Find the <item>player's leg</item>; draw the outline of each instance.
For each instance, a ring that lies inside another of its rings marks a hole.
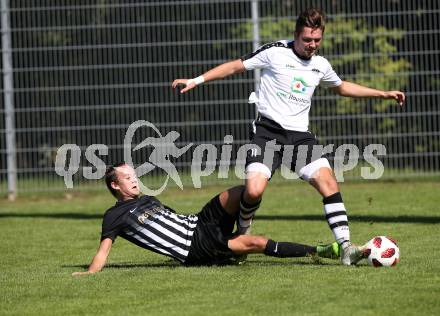
[[[246,174],[245,189],[240,200],[240,215],[237,224],[237,230],[239,234],[250,234],[250,229],[253,217],[260,205],[264,191],[273,173],[281,164],[281,156],[278,150],[280,134],[277,132],[283,130],[276,122],[260,117],[256,120],[254,127],[255,128],[251,140],[252,149],[248,151],[246,161]]]
[[[337,242],[342,245],[346,242],[350,242],[350,233],[346,209],[341,196],[338,185],[328,162],[326,158],[321,158],[304,167],[300,171],[300,176],[311,184],[321,195],[323,197],[324,211],[328,224],[332,231]]]
[[[264,191],[267,185],[269,179],[267,174],[259,171],[248,171],[251,170],[256,170],[248,167],[246,175],[245,188],[240,197],[239,208],[239,216],[237,224],[237,230],[239,234],[249,234],[251,225],[256,212],[260,205]],[[249,167],[254,167],[259,164],[261,168],[261,166],[269,170],[266,166],[260,163],[253,163]]]
[[[236,217],[240,209],[239,207],[242,194],[244,190],[244,186],[240,185],[229,189],[219,194],[219,200],[221,205],[226,212],[230,215],[234,217]]]
[[[239,235],[228,241],[228,246],[235,254],[240,255],[254,253],[263,253],[268,256],[284,258],[291,257],[303,257],[311,255],[316,255],[327,258],[339,258],[339,248],[337,243],[319,246],[313,246],[290,242],[278,242],[262,236],[243,235]]]
[[[310,183],[323,197],[325,215],[329,225],[332,230],[336,241],[341,245],[346,242],[350,242],[350,231],[348,225],[347,214],[339,191],[339,187],[333,174],[328,160],[322,154],[322,146],[319,146],[315,136],[311,133],[305,132],[291,132],[289,136],[290,143],[295,146],[292,153],[291,170],[295,172],[304,180]]]
[[[241,234],[249,233],[249,228],[256,211],[260,204],[263,193],[268,181],[267,176],[258,172],[250,172],[247,177],[245,186],[238,186],[223,192],[219,195],[220,203],[227,213],[234,216],[239,212],[238,221],[238,233]]]
[[[362,258],[361,253],[357,247],[351,244],[350,239],[350,231],[346,209],[339,191],[339,187],[335,178],[328,160],[322,154],[322,146],[319,146],[315,136],[311,133],[305,132],[290,132],[289,137],[290,143],[295,145],[292,158],[291,170],[296,172],[302,179],[310,183],[323,197],[324,211],[327,221],[334,235],[335,239],[341,248],[341,260],[344,265],[356,264]]]
[[[196,225],[197,232],[191,245],[191,249],[187,261],[188,264],[201,264],[209,262],[216,262],[235,257],[237,262],[243,262],[239,258],[244,256],[248,253],[260,252],[275,256],[295,256],[316,253],[320,256],[325,257],[335,257],[335,251],[340,248],[331,245],[319,246],[315,249],[311,249],[299,244],[289,243],[282,243],[270,242],[266,237],[233,234],[234,224],[238,216],[239,208],[239,202],[241,194],[244,189],[243,186],[237,186],[221,193],[209,201],[198,214],[199,220],[197,227]]]
[[[305,166],[299,171],[301,177],[312,185],[321,195],[323,197],[324,211],[328,224],[334,235],[335,239],[341,247],[341,260],[344,265],[356,264],[363,256],[359,248],[351,244],[350,237],[350,231],[348,221],[347,212],[336,180],[327,159],[321,158]]]

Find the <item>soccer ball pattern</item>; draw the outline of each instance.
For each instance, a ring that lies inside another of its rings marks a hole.
[[[369,264],[375,267],[380,267],[384,266],[386,267],[395,266],[399,261],[400,255],[400,251],[398,247],[396,242],[391,238],[384,236],[376,236],[368,242],[366,248],[364,252],[367,258]]]

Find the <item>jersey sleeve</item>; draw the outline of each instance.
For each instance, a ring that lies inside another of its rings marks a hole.
[[[102,224],[101,241],[107,238],[109,238],[114,242],[116,238],[120,232],[123,226],[123,221],[122,223],[121,218],[113,218],[115,217],[108,215],[110,214],[106,214],[104,217]]]
[[[267,44],[262,46],[254,52],[251,53],[243,56],[242,55],[241,59],[246,70],[249,70],[265,68],[269,66],[269,60],[268,56],[269,48],[273,46],[272,42],[271,44]]]
[[[119,230],[117,229],[109,230],[105,230],[105,232],[103,228],[101,235],[101,241],[107,238],[109,238],[114,242],[117,236],[118,236]]]
[[[326,88],[336,87],[342,84],[342,81],[333,69],[330,63],[328,61],[327,64],[327,70],[321,80],[321,85]]]

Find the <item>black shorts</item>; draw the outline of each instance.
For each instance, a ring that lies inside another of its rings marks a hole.
[[[233,231],[236,218],[228,214],[220,204],[219,195],[210,200],[197,215],[198,219],[197,225],[195,229],[189,253],[185,263],[187,265],[200,265],[223,264],[236,255],[228,248],[228,240],[233,237]]]
[[[251,144],[259,146],[247,152],[246,166],[252,163],[256,162],[265,164],[271,171],[272,175],[280,167],[283,162],[283,155],[286,154],[285,161],[287,162],[287,156],[291,156],[290,162],[287,166],[291,171],[296,172],[306,165],[324,156],[322,152],[322,146],[318,146],[319,144],[314,134],[310,132],[305,132],[286,130],[274,121],[260,115],[255,122],[256,131],[251,138]],[[293,149],[291,153],[285,150],[285,145],[293,145]],[[274,150],[276,146],[280,146],[280,150]],[[273,152],[273,158],[270,157],[270,152]]]

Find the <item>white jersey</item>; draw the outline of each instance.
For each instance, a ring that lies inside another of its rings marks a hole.
[[[246,70],[258,69],[262,69],[260,85],[259,89],[255,94],[251,94],[250,102],[257,104],[257,109],[260,114],[278,123],[285,129],[299,131],[308,131],[309,121],[309,114],[312,96],[317,86],[321,84],[325,87],[335,87],[341,85],[342,81],[337,75],[328,61],[324,58],[320,56],[313,56],[308,60],[301,59],[293,52],[293,41],[282,40],[262,46],[256,51],[241,58]]]

